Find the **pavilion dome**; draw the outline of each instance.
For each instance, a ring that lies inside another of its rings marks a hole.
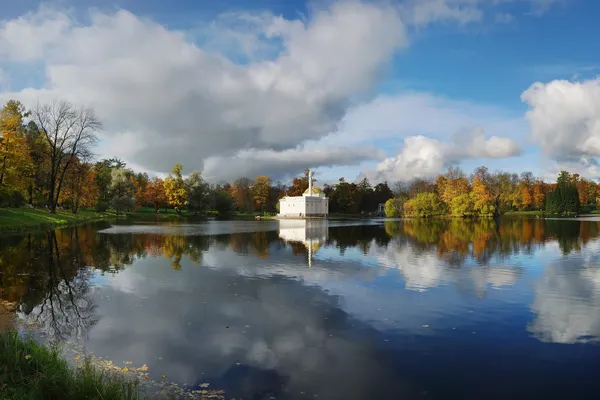
[[[310,196],[325,197],[325,193],[320,188],[313,186],[312,189],[312,194],[309,194],[309,190],[308,188],[304,191],[303,195],[306,196]]]

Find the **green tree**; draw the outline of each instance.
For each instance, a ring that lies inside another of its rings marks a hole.
[[[120,212],[130,211],[135,208],[135,201],[134,196],[135,186],[131,179],[132,171],[121,168],[116,168],[112,170],[111,177],[111,185],[110,189],[112,196],[111,205],[117,212],[117,218]]]
[[[475,214],[475,197],[472,193],[470,194],[462,194],[453,198],[450,205],[450,209],[452,216],[465,217],[471,216]]]
[[[222,188],[218,187],[213,190],[213,207],[219,214],[219,218],[226,218],[232,215],[235,208],[235,203],[233,198],[229,192]]]
[[[176,164],[173,169],[164,182],[165,193],[169,204],[175,209],[177,213],[181,213],[181,210],[185,207],[187,199],[186,186],[182,174],[182,164]]]
[[[200,172],[193,172],[185,181],[185,188],[187,196],[187,207],[189,212],[195,215],[206,213],[210,206],[211,199],[210,186],[203,180]]]
[[[419,217],[428,217],[442,215],[446,213],[445,205],[441,201],[437,194],[433,193],[418,193],[416,197],[407,201],[404,206],[404,213],[406,216]]]
[[[546,211],[549,213],[560,214],[575,213],[579,212],[580,204],[579,194],[577,188],[578,177],[571,176],[567,171],[561,171],[557,179],[556,188],[546,195]]]
[[[407,200],[404,198],[390,198],[385,203],[385,213],[386,217],[391,218],[397,218],[402,217],[404,209],[404,204]]]

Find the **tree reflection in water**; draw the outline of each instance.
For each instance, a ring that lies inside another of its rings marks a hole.
[[[203,254],[213,246],[219,249],[230,248],[233,252],[265,259],[287,247],[291,248],[291,253],[305,257],[308,250],[297,243],[287,243],[280,238],[277,231],[247,232],[210,236],[165,235],[149,233],[105,234],[97,232],[103,225],[62,229],[42,234],[3,237],[0,246],[0,300],[17,303],[18,315],[27,323],[37,324],[59,338],[83,335],[98,322],[97,310],[90,297],[94,275],[108,273],[117,273],[137,259],[147,257],[166,257],[174,270],[181,270],[183,257],[198,265],[202,260]],[[460,268],[468,259],[478,265],[487,265],[493,260],[504,260],[518,254],[530,254],[550,242],[556,242],[564,255],[579,250],[589,241],[599,237],[600,222],[533,219],[506,219],[498,226],[491,220],[410,220],[386,222],[384,226],[370,225],[329,227],[325,246],[338,249],[341,256],[351,247],[366,255],[372,247],[386,249],[393,240],[395,246],[387,250],[397,251],[403,246],[411,246],[413,251],[431,253],[450,268]]]

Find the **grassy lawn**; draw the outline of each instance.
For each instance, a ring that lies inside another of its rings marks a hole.
[[[113,213],[104,213],[88,210],[82,210],[75,214],[69,211],[61,211],[57,210],[56,214],[52,214],[46,210],[39,209],[17,208],[12,209],[0,209],[0,232],[15,232],[27,230],[45,229],[82,223],[88,221],[97,220],[113,216]]]
[[[510,216],[528,216],[545,215],[544,211],[508,211],[503,214],[503,215]]]
[[[32,339],[23,339],[14,331],[0,334],[0,398],[16,400],[40,400],[44,399],[77,400],[126,400],[141,399],[137,383],[122,376],[108,373],[98,369],[87,362],[76,368],[72,367],[59,355],[58,351],[36,344]]]

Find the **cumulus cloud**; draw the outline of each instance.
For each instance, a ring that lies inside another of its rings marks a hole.
[[[349,98],[369,89],[378,78],[380,70],[396,51],[407,44],[404,26],[396,9],[386,5],[347,1],[334,3],[328,9],[316,9],[306,21],[262,15],[256,24],[267,39],[276,38],[280,43],[279,54],[271,60],[237,64],[218,53],[207,51],[190,42],[184,33],[171,30],[151,20],[140,18],[123,9],[111,14],[91,12],[89,25],[82,25],[64,13],[45,10],[3,23],[0,32],[2,57],[15,61],[44,60],[47,81],[42,89],[27,88],[15,93],[4,93],[0,99],[17,98],[29,105],[39,99],[61,98],[93,107],[104,123],[107,141],[126,135],[128,143],[143,143],[143,146],[120,146],[123,158],[151,170],[168,171],[176,161],[195,169],[208,157],[250,148],[276,151],[292,149],[307,140],[317,139],[331,132],[350,104]]]
[[[468,158],[503,158],[515,156],[521,153],[517,143],[512,139],[495,136],[486,138],[481,128],[477,128],[469,132],[455,135],[453,140],[449,142],[427,137],[422,135],[404,138],[404,145],[400,153],[395,157],[387,158],[377,165],[376,170],[367,172],[374,180],[401,181],[406,181],[416,178],[431,178],[452,164]]]
[[[543,151],[552,158],[559,161],[569,161],[580,160],[585,161],[586,157],[595,157],[600,156],[600,78],[581,82],[574,82],[563,80],[557,80],[546,83],[537,82],[527,89],[521,96],[522,101],[529,105],[530,109],[526,114],[526,118],[530,125],[533,140],[540,145]]]

